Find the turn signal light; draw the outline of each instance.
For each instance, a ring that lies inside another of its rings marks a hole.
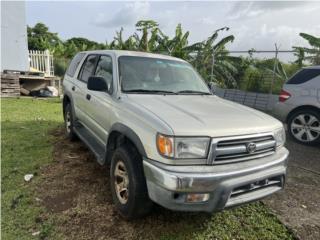
[[[169,157],[173,157],[173,138],[171,137],[169,137],[159,134],[157,136],[157,145],[159,153],[164,156]]]

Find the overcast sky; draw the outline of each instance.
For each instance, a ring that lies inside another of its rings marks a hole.
[[[57,32],[62,39],[67,39],[73,37],[83,37],[100,42],[112,41],[115,31],[123,27],[125,36],[131,35],[134,31],[134,24],[141,19],[152,19],[158,22],[162,30],[167,34],[173,36],[176,24],[181,23],[184,30],[190,31],[189,39],[190,43],[203,40],[209,36],[216,29],[227,26],[231,29],[224,35],[233,34],[236,40],[228,46],[230,50],[247,50],[253,48],[257,50],[273,50],[276,42],[282,50],[290,50],[292,45],[307,45],[306,41],[299,37],[299,32],[305,32],[313,35],[320,36],[320,2],[261,2],[141,2],[117,2],[26,2],[27,18],[27,24],[31,26],[38,22],[42,22],[49,26],[50,31]],[[287,55],[281,54],[282,60],[293,59]]]

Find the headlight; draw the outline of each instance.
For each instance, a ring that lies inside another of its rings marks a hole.
[[[276,141],[276,145],[277,147],[282,146],[284,145],[286,138],[286,134],[284,129],[283,127],[274,131],[274,137]]]
[[[174,158],[179,159],[202,159],[207,157],[209,147],[210,139],[209,137],[176,137],[166,136],[159,134],[157,136],[157,147],[160,154],[166,157]]]

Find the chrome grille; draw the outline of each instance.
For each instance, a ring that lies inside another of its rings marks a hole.
[[[275,151],[276,146],[276,142],[272,135],[260,135],[258,136],[252,136],[248,137],[248,136],[221,138],[213,140],[212,149],[212,164],[222,164],[248,160],[262,157],[273,154]],[[254,150],[252,151],[249,150],[248,147],[249,144],[254,146]]]

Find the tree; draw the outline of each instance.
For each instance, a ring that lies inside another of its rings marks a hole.
[[[79,37],[73,37],[75,38],[68,39],[65,43],[65,45],[68,45],[73,43],[76,47],[78,49],[82,51],[91,50],[104,49],[105,45],[100,43],[95,42],[85,38]]]
[[[302,66],[303,59],[304,60],[306,60],[310,62],[311,64],[316,65],[320,65],[320,37],[316,37],[308,34],[306,33],[300,33],[299,35],[306,40],[307,40],[310,46],[309,48],[305,47],[298,47],[294,46],[293,49],[296,51],[295,56],[297,56],[297,58],[296,63],[297,63]]]
[[[230,35],[223,38],[216,42],[221,31],[227,31],[230,29],[228,27],[224,27],[214,31],[214,32],[207,40],[193,45],[196,46],[197,53],[193,61],[191,61],[195,66],[203,77],[209,81],[213,81],[224,87],[235,87],[238,83],[234,77],[238,72],[235,65],[242,60],[237,57],[230,56],[229,53],[226,49],[226,44],[233,42],[235,36]]]
[[[188,46],[188,43],[189,31],[188,31],[184,33],[183,32],[181,24],[178,24],[176,28],[175,35],[175,36],[171,39],[162,32],[159,29],[157,37],[158,45],[156,49],[159,52],[165,53],[169,55],[187,60],[189,60],[191,52],[195,51],[196,49],[192,46]]]
[[[61,42],[61,41],[56,33],[49,32],[48,28],[45,24],[41,23],[37,23],[34,27],[31,27],[27,26],[28,44],[29,51],[30,50],[38,50],[43,51],[47,49],[51,48],[55,46]]]
[[[140,40],[139,47],[140,50],[147,51],[147,52],[150,51],[148,34],[151,31],[153,35],[157,33],[158,25],[158,23],[152,20],[140,20],[135,25],[137,30],[142,32],[142,36]]]

